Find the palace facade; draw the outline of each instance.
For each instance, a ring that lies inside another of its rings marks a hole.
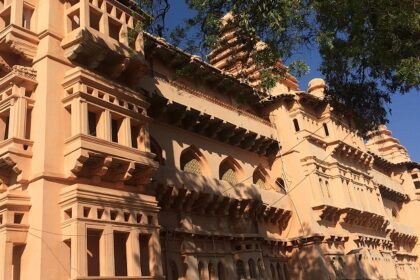
[[[184,52],[164,40],[134,28],[149,16],[131,7],[128,1],[103,0],[0,0],[0,280],[52,280],[193,279],[210,280],[251,279],[419,279],[418,265],[420,222],[420,165],[411,160],[406,150],[384,125],[370,134],[366,142],[359,136],[353,120],[341,111],[332,108],[324,98],[325,81],[313,78],[306,91],[299,91],[297,79],[288,75],[267,94],[259,90],[261,70],[249,60],[237,36],[237,29],[228,16],[221,29],[220,46],[210,53],[207,61]]]

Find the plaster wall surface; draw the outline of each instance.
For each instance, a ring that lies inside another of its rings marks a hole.
[[[296,78],[288,76],[268,92],[261,92],[258,67],[237,61],[232,49],[214,49],[205,62],[146,32],[126,35],[148,15],[131,10],[124,1],[98,0],[63,1],[49,0],[4,0],[0,8],[0,280],[177,279],[418,279],[418,240],[420,225],[416,216],[419,210],[419,164],[410,160],[408,153],[385,126],[371,133],[366,142],[358,135],[352,119],[329,105],[323,98],[325,83],[320,79],[311,80],[305,93],[298,90]],[[228,24],[222,27],[222,40],[233,37],[235,26]],[[179,69],[188,69],[187,75],[177,76]]]

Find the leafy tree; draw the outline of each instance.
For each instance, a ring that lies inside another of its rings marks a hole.
[[[346,0],[185,0],[189,8],[194,12],[181,25],[168,32],[165,22],[165,16],[171,5],[167,0],[148,0],[140,5],[153,15],[155,20],[150,27],[151,31],[168,38],[188,51],[203,56],[217,45],[222,16],[231,11],[245,38],[250,42],[247,46],[252,50],[257,40],[263,40],[269,47],[255,54],[255,61],[269,70],[277,61],[288,61],[296,51],[306,48],[318,48],[322,59],[320,69],[328,84],[327,97],[332,104],[343,104],[356,113],[357,124],[362,132],[372,129],[378,124],[387,122],[387,111],[384,106],[391,101],[391,95],[395,93],[405,93],[412,89],[418,89],[420,82],[420,4],[415,0],[366,0],[362,1]],[[288,66],[291,73],[298,76],[303,74],[309,69],[303,61],[292,61]],[[274,85],[273,81],[280,78],[278,73],[263,73],[265,79],[264,88],[268,89]]]

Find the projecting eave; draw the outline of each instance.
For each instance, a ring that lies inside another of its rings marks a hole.
[[[116,3],[114,2],[119,2],[130,10],[131,10],[133,14],[135,14],[137,18],[149,21],[153,20],[153,17],[149,14],[140,8],[138,2],[133,0],[117,0],[112,2]]]
[[[214,86],[217,90],[225,92],[240,92],[250,104],[255,103],[268,94],[257,90],[245,81],[241,81],[228,73],[224,72],[201,59],[199,56],[188,54],[181,49],[169,43],[164,39],[145,32],[144,34],[145,42],[145,52],[147,57],[157,57],[165,60],[171,67],[180,69],[188,67],[191,71],[191,78],[198,78],[207,83]]]
[[[144,32],[145,44],[145,51],[146,57],[157,57],[162,59],[173,68],[182,69],[188,68],[191,72],[190,79],[197,78],[211,85],[219,91],[227,93],[235,93],[237,98],[239,92],[240,97],[245,100],[247,104],[260,109],[276,102],[281,98],[293,98],[296,93],[286,93],[274,96],[257,88],[251,83],[243,79],[238,79],[233,75],[222,70],[205,61],[198,56],[190,54],[175,46],[169,43],[163,38]],[[297,87],[297,78],[287,73],[283,82],[288,85],[292,85]]]
[[[277,104],[280,102],[287,101],[287,102],[292,101],[295,99],[295,94],[293,93],[281,93],[277,95],[272,95],[268,96],[260,101],[258,104],[259,107],[264,107],[264,108],[272,105]]]
[[[420,170],[420,163],[413,161],[408,161],[397,163],[393,163],[382,157],[373,152],[369,151],[368,153],[372,155],[374,158],[374,165],[387,170],[391,170],[397,168],[405,167],[410,170],[414,169],[415,168],[419,168]]]
[[[9,87],[13,84],[18,84],[25,87],[28,90],[33,91],[35,88],[37,84],[36,77],[37,72],[33,68],[17,65],[16,65],[11,68],[9,73],[8,73],[4,76],[0,78],[0,91],[4,90]]]
[[[95,73],[87,70],[80,67],[76,67],[66,72],[66,75],[62,84],[64,88],[68,88],[77,82],[81,82],[86,85],[91,86],[101,91],[110,92],[119,95],[123,96],[127,100],[140,107],[147,108],[151,105],[147,101],[145,96],[140,93],[120,84]]]

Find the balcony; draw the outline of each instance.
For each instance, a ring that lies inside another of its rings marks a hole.
[[[390,231],[390,238],[395,242],[402,243],[400,242],[405,242],[412,245],[416,244],[416,243],[418,239],[417,234],[415,229],[409,226],[393,221],[392,220],[388,228]]]
[[[30,198],[24,191],[7,191],[3,192],[0,188],[0,267],[2,268],[1,273],[2,279],[13,279],[13,268],[12,264],[14,264],[16,257],[14,253],[14,248],[21,248],[25,245],[29,228],[28,221],[28,212],[31,206],[30,203]]]
[[[32,61],[36,53],[37,47],[39,41],[37,35],[34,31],[35,23],[35,8],[33,3],[22,0],[5,0],[0,2],[0,50],[3,53],[15,54],[28,61]]]
[[[33,142],[29,140],[16,138],[11,138],[4,141],[0,142],[0,176],[3,186],[0,186],[0,193],[3,188],[16,184],[14,183],[22,183],[28,178],[29,174],[27,173],[29,170],[30,160],[32,156],[32,150]]]
[[[353,208],[352,207],[348,207],[341,210],[344,215],[342,219],[343,223],[371,228],[381,232],[386,232],[389,222],[384,216],[380,214]]]
[[[382,173],[373,169],[370,174],[373,176],[373,180],[378,186],[379,184],[381,194],[383,197],[394,201],[401,202],[407,201],[408,197],[408,196],[404,191],[402,187],[399,183]]]
[[[150,115],[156,120],[168,123],[172,126],[175,126],[219,141],[223,143],[241,148],[263,156],[272,156],[276,155],[279,149],[279,143],[272,135],[272,127],[268,124],[264,122],[256,123],[255,120],[244,114],[235,115],[236,119],[226,120],[228,113],[223,116],[212,115],[206,112],[205,103],[197,99],[194,105],[196,108],[191,107],[171,100],[157,94],[154,94],[150,99],[151,106],[148,111]],[[257,126],[259,131],[255,130]]]
[[[16,54],[21,56],[27,60],[32,61],[36,54],[37,46],[39,41],[37,35],[31,31],[21,27],[14,25],[10,25],[4,29],[0,33],[0,50],[4,52],[9,53]]]
[[[312,190],[314,197],[312,201],[312,208],[316,215],[319,222],[322,221],[327,221],[331,222],[335,224],[339,221],[342,213],[342,209],[346,207],[340,199],[340,197],[337,197],[336,192],[330,191],[337,188],[341,186],[332,186],[332,188],[328,185],[326,181],[315,175],[314,180],[319,182]]]
[[[69,279],[107,279],[111,280],[128,279],[162,279],[155,275],[160,275],[160,263],[156,261],[158,252],[161,252],[159,238],[158,211],[157,202],[153,196],[127,190],[103,188],[92,188],[91,184],[76,183],[63,188],[60,193],[61,223],[62,240],[69,244],[71,270]],[[126,252],[125,258],[119,258],[121,249]],[[87,246],[71,246],[75,244],[87,244]],[[91,259],[95,260],[98,266],[92,265]],[[97,246],[98,250],[91,251],[92,246]],[[148,250],[148,254],[139,254]],[[152,276],[140,276],[146,274]],[[87,276],[92,274],[96,276]]]
[[[148,183],[151,175],[158,165],[153,159],[148,143],[149,137],[147,123],[149,119],[146,114],[147,103],[138,93],[120,85],[106,80],[102,77],[77,67],[67,71],[63,84],[65,94],[62,100],[67,113],[66,122],[68,137],[65,143],[65,166],[68,178],[74,179],[79,178],[92,178],[95,182],[104,181],[134,186],[144,185]]]
[[[31,206],[29,196],[25,192],[19,191],[10,191],[8,192],[0,193],[0,235],[5,234],[9,242],[13,243],[17,243],[21,244],[26,242],[27,231],[29,227],[27,221],[28,212]],[[4,244],[0,246],[1,248]]]
[[[34,102],[31,95],[36,86],[36,72],[30,68],[16,65],[9,69],[9,73],[0,79],[0,173],[3,183],[3,188],[22,182],[28,179],[32,154],[32,149],[33,143],[30,139],[30,117]]]
[[[313,204],[312,208],[315,212],[319,218],[319,221],[324,220],[330,221],[334,223],[334,224],[338,222],[342,213],[342,208],[332,202],[331,199],[323,198],[318,198]]]
[[[366,152],[360,149],[355,147],[351,144],[346,143],[341,140],[330,142],[332,155],[338,158],[343,158],[346,160],[351,160],[356,164],[368,170],[372,164],[374,160],[373,156]],[[345,141],[348,142],[349,140]]]
[[[139,24],[145,20],[145,15],[137,13],[123,5],[117,1],[101,0],[82,0],[73,2],[70,1],[66,3],[65,17],[67,21],[66,30],[66,35],[61,44],[67,57],[71,60],[84,65],[90,69],[94,69],[115,79],[120,79],[129,84],[134,83],[142,76],[146,69],[146,64],[143,51],[143,33],[137,31]]]
[[[243,215],[254,215],[265,222],[275,224],[279,224],[283,227],[286,227],[291,215],[290,207],[287,199],[279,199],[285,195],[275,192],[261,189],[257,186],[253,184],[245,184],[241,183],[234,186],[228,182],[175,169],[161,166],[154,177],[157,185],[157,198],[161,207],[180,211],[191,212],[191,211],[207,215],[229,215],[235,217],[239,217]]]
[[[128,147],[102,139],[97,138],[89,135],[79,134],[70,138],[65,141],[65,158],[66,170],[70,172],[68,177],[74,179],[78,177],[91,178],[98,181],[107,181],[111,182],[137,186],[147,184],[153,172],[157,169],[158,165],[153,159],[153,154]]]

